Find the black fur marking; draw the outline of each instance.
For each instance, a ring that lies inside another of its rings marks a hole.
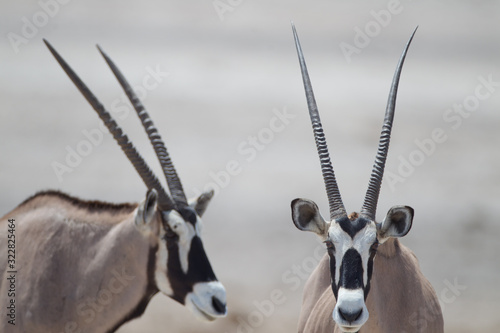
[[[157,246],[150,249],[148,257],[147,269],[148,283],[143,297],[133,310],[128,314],[109,331],[109,333],[114,332],[121,326],[125,323],[140,316],[144,313],[147,306],[152,297],[159,291],[156,285],[154,276],[155,274],[155,270],[156,254],[158,250]]]
[[[171,297],[179,303],[184,305],[185,296],[192,291],[193,285],[186,283],[184,274],[180,260],[180,254],[179,249],[178,238],[168,237],[166,239],[167,244],[168,258],[166,263],[167,267],[168,280],[174,293]]]
[[[122,203],[118,204],[99,201],[90,201],[84,200],[74,197],[62,192],[55,190],[48,190],[39,192],[30,197],[21,203],[18,207],[28,204],[33,200],[46,196],[50,197],[50,196],[59,198],[73,205],[86,210],[92,213],[97,212],[105,211],[120,212],[128,213],[132,211],[137,208],[138,204],[136,203]]]
[[[369,220],[362,217],[357,218],[356,220],[352,221],[347,217],[343,217],[337,220],[336,220],[340,227],[352,238],[354,238],[356,234],[366,226],[366,225],[371,222]]]
[[[172,288],[174,291],[172,298],[182,304],[184,304],[184,301],[187,294],[193,290],[193,286],[197,283],[202,282],[218,281],[213,271],[205,251],[201,240],[198,236],[194,236],[191,242],[191,245],[188,256],[188,269],[187,273],[183,273],[179,255],[179,246],[177,241],[172,239],[167,239],[168,259],[167,265],[168,271],[168,278]]]
[[[194,226],[196,225],[197,219],[196,213],[194,209],[188,206],[184,207],[182,207],[178,210],[179,214],[183,217],[184,220],[190,223]]]
[[[335,256],[335,252],[329,250],[328,253],[330,259],[329,263],[330,265],[331,281],[331,285],[333,293],[334,293],[335,299],[338,299],[338,287],[335,282],[336,264]]]
[[[187,274],[188,278],[194,282],[208,282],[217,280],[203,246],[201,239],[196,235],[191,242],[191,247],[188,258],[189,266],[188,272]]]
[[[371,279],[373,271],[373,263],[377,250],[379,244],[377,240],[371,247],[370,250],[370,256],[368,260],[367,267],[367,278],[366,285],[364,289],[364,296],[365,302],[367,297],[370,290],[371,284]]]
[[[363,274],[364,272],[362,264],[362,260],[361,256],[357,250],[350,248],[344,254],[340,268],[339,286],[348,289],[354,289],[363,288]]]

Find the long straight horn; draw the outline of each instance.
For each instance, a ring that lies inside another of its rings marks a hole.
[[[417,26],[412,34],[399,60],[393,79],[387,105],[386,111],[377,153],[371,175],[368,188],[360,214],[374,221],[375,219],[377,204],[387,156],[388,152],[393,121],[395,110],[397,91],[401,72],[406,55],[412,40],[418,27]]]
[[[95,96],[71,68],[52,46],[45,38],[44,41],[52,54],[68,76],[92,107],[96,111],[124,152],[148,188],[149,189],[155,188],[159,196],[159,205],[164,210],[168,210],[174,208],[174,204],[163,188],[160,183],[126,135],[113,119],[109,113]]]
[[[155,151],[166,178],[169,189],[173,199],[177,206],[183,207],[188,205],[187,200],[182,185],[163,141],[151,118],[150,117],[145,108],[121,72],[111,59],[102,50],[99,46],[97,46],[100,52],[109,66],[131,102],[139,117],[146,131]]]
[[[299,40],[294,24],[292,22],[292,28],[299,61],[306,95],[308,107],[313,129],[316,145],[320,160],[322,172],[324,180],[329,203],[330,213],[330,218],[335,219],[346,216],[346,211],[342,201],[331,162],[319,114],[309,76]]]

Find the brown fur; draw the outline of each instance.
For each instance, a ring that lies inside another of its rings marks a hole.
[[[136,204],[124,204],[116,205],[93,201],[83,201],[59,192],[50,191],[40,193],[28,199],[0,220],[0,230],[7,230],[7,219],[14,218],[16,222],[16,301],[17,307],[16,332],[106,332],[115,328],[128,317],[133,317],[139,306],[155,292],[151,287],[151,250],[157,246],[155,237],[138,232],[134,222]],[[7,304],[8,289],[6,255],[0,258],[0,303]],[[6,332],[13,327],[3,319],[0,323],[0,332]],[[7,249],[7,238],[2,236],[0,240],[0,248]],[[0,316],[6,318],[6,307],[1,307]],[[89,304],[99,304],[95,310]]]
[[[349,213],[348,217],[350,221],[355,221],[359,216],[360,215],[356,212],[354,212],[350,214]]]
[[[359,333],[386,333],[390,332],[421,333],[440,333],[444,331],[442,314],[436,293],[430,283],[421,273],[417,259],[413,253],[396,239],[390,239],[379,247],[377,256],[374,261],[374,269],[371,281],[371,289],[366,302],[369,313],[369,319],[361,329]],[[319,264],[306,283],[304,290],[303,303],[299,320],[299,333],[341,333],[340,329],[336,325],[332,318],[332,313],[336,303],[330,284],[329,256],[325,254]]]

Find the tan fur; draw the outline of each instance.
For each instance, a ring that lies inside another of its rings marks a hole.
[[[145,295],[148,280],[147,269],[149,249],[156,246],[154,238],[140,233],[134,225],[134,214],[136,205],[110,205],[110,210],[100,209],[89,213],[92,209],[85,202],[52,193],[36,196],[4,216],[0,221],[0,230],[7,231],[7,219],[16,219],[16,253],[16,326],[8,325],[6,318],[6,308],[2,306],[0,312],[0,331],[35,332],[107,332],[124,319],[126,314],[130,314]],[[0,256],[0,304],[7,304],[7,271],[6,256]],[[7,239],[3,235],[0,239],[0,249],[7,249]]]
[[[350,214],[349,213],[348,217],[350,221],[355,221],[359,216],[360,215],[356,212],[354,212]]]
[[[413,253],[396,239],[390,239],[379,247],[377,255],[374,260],[374,267],[370,290],[366,302],[369,313],[369,319],[361,329],[359,333],[440,333],[444,331],[442,314],[436,293],[430,283],[421,273],[417,259]],[[331,287],[330,280],[329,257],[325,254],[318,266],[307,281],[304,290],[303,303],[299,320],[298,333],[341,333],[340,329],[336,325],[332,318],[332,312],[335,306],[335,299]]]

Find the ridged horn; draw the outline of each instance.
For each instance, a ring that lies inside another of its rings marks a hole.
[[[133,144],[104,107],[102,104],[65,61],[52,46],[48,41],[44,39],[45,44],[65,72],[92,107],[96,111],[111,133],[148,188],[149,189],[155,188],[159,197],[159,205],[162,210],[169,210],[175,207],[175,205],[167,194],[158,180],[136,149]]]
[[[388,152],[393,121],[395,110],[397,93],[400,76],[407,52],[414,36],[419,26],[417,26],[410,37],[400,58],[393,78],[387,104],[385,116],[377,152],[368,187],[363,205],[360,214],[374,221],[376,216],[376,210],[387,156]]]
[[[316,145],[320,160],[322,172],[330,208],[330,218],[335,219],[346,216],[346,211],[341,198],[334,172],[331,162],[326,141],[323,130],[311,83],[297,33],[294,25],[292,22],[292,28],[303,80],[308,107],[313,129]]]
[[[119,69],[106,53],[98,46],[97,47],[112,71],[126,94],[137,113],[147,133],[151,143],[155,151],[167,181],[171,196],[178,207],[184,207],[188,205],[186,197],[181,183],[170,157],[166,147],[159,133],[147,111]]]

